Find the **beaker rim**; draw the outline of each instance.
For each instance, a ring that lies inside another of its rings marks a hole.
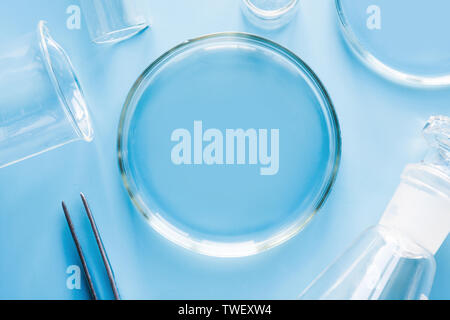
[[[53,38],[50,34],[46,21],[40,20],[37,27],[39,45],[44,63],[59,100],[69,121],[73,127],[79,138],[88,142],[92,141],[94,136],[86,101],[82,90],[69,58],[64,50]],[[61,75],[54,70],[59,67],[69,81],[69,85],[61,83]],[[49,48],[55,49],[56,56],[51,55]],[[60,66],[55,65],[59,62]],[[60,61],[55,61],[56,58]]]
[[[278,19],[296,7],[299,2],[298,0],[293,0],[288,3],[284,6],[277,9],[272,10],[262,9],[258,7],[249,0],[243,0],[244,4],[259,18],[266,20],[273,20]]]

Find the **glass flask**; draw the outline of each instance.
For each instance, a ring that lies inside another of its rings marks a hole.
[[[400,300],[427,299],[431,290],[436,267],[434,255],[445,240],[450,230],[450,117],[438,116],[430,119],[424,129],[424,134],[430,146],[430,150],[423,163],[408,165],[404,170],[401,183],[377,226],[364,233],[340,258],[323,272],[301,295],[300,299],[336,299],[375,300],[379,299]]]
[[[137,210],[142,213],[152,228],[168,239],[183,247],[205,255],[224,257],[236,257],[252,255],[281,244],[300,232],[325,202],[335,179],[339,165],[341,145],[339,124],[332,104],[324,87],[309,67],[297,56],[271,41],[252,35],[237,33],[218,33],[187,41],[169,51],[150,65],[138,79],[127,97],[120,121],[118,144],[120,169],[124,184]]]
[[[104,43],[113,43],[125,40],[135,35],[144,30],[148,27],[148,23],[144,13],[145,9],[142,0],[81,0],[82,9],[84,14],[92,41],[99,44]]]
[[[85,100],[70,61],[64,51],[50,35],[45,22],[41,21],[35,31],[18,39],[0,50],[0,168],[1,168],[68,143],[79,140],[89,141],[93,140],[93,131]]]
[[[446,0],[375,0],[335,0],[337,12],[344,37],[350,47],[363,62],[375,71],[388,78],[404,84],[423,87],[437,87],[450,85],[450,43],[447,39],[450,28],[450,21],[448,14],[450,7],[450,1]]]
[[[298,10],[299,0],[242,0],[241,4],[242,10],[244,14],[250,22],[258,27],[265,29],[275,29],[283,26],[292,20]]]

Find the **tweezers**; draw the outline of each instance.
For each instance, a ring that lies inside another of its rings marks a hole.
[[[80,195],[87,215],[98,246],[107,274],[114,296],[114,300],[120,300],[120,298],[117,287],[114,277],[112,269],[109,261],[102,241],[97,227],[93,216],[85,196],[82,192]],[[91,274],[89,271],[83,251],[79,240],[76,233],[73,223],[66,205],[63,200],[62,206],[69,228],[77,250],[87,280],[90,293],[93,300],[99,300],[98,296],[95,290],[92,279]]]

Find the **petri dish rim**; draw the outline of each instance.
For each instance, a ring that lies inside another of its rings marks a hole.
[[[120,116],[118,131],[117,146],[119,171],[126,190],[134,206],[152,228],[168,240],[182,247],[203,255],[225,258],[231,258],[249,256],[268,250],[281,244],[292,238],[302,230],[315,215],[322,206],[327,198],[336,179],[341,159],[342,144],[340,127],[337,115],[332,102],[325,88],[320,80],[308,65],[291,51],[274,42],[252,34],[237,32],[221,32],[206,35],[184,41],[160,56],[146,68],[133,85],[128,94]],[[324,113],[330,133],[330,142],[333,146],[329,160],[326,177],[320,191],[315,195],[313,208],[305,220],[301,214],[297,220],[286,228],[261,241],[233,242],[215,242],[193,237],[173,226],[162,217],[147,209],[145,203],[140,196],[133,179],[129,177],[130,167],[128,161],[127,138],[129,125],[140,97],[139,91],[146,88],[145,81],[151,74],[155,72],[174,56],[203,42],[219,39],[232,39],[257,43],[277,52],[288,58],[300,68],[313,84],[323,99],[322,104],[327,107]]]
[[[342,0],[335,0],[336,11],[338,16],[339,23],[344,35],[344,38],[358,58],[370,68],[379,74],[391,80],[399,83],[417,87],[426,87],[430,88],[435,87],[446,87],[450,86],[450,74],[436,77],[428,76],[422,76],[410,73],[403,72],[389,66],[377,58],[367,50],[364,47],[352,30],[346,17],[342,5]]]

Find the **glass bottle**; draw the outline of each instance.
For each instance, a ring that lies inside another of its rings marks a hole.
[[[424,135],[431,149],[422,163],[408,165],[404,170],[401,183],[377,226],[368,230],[334,263],[325,270],[301,295],[300,299],[343,299],[366,300],[391,299],[400,300],[427,299],[432,287],[436,266],[434,255],[448,235],[450,228],[450,117],[437,116],[430,119],[424,129]]]

